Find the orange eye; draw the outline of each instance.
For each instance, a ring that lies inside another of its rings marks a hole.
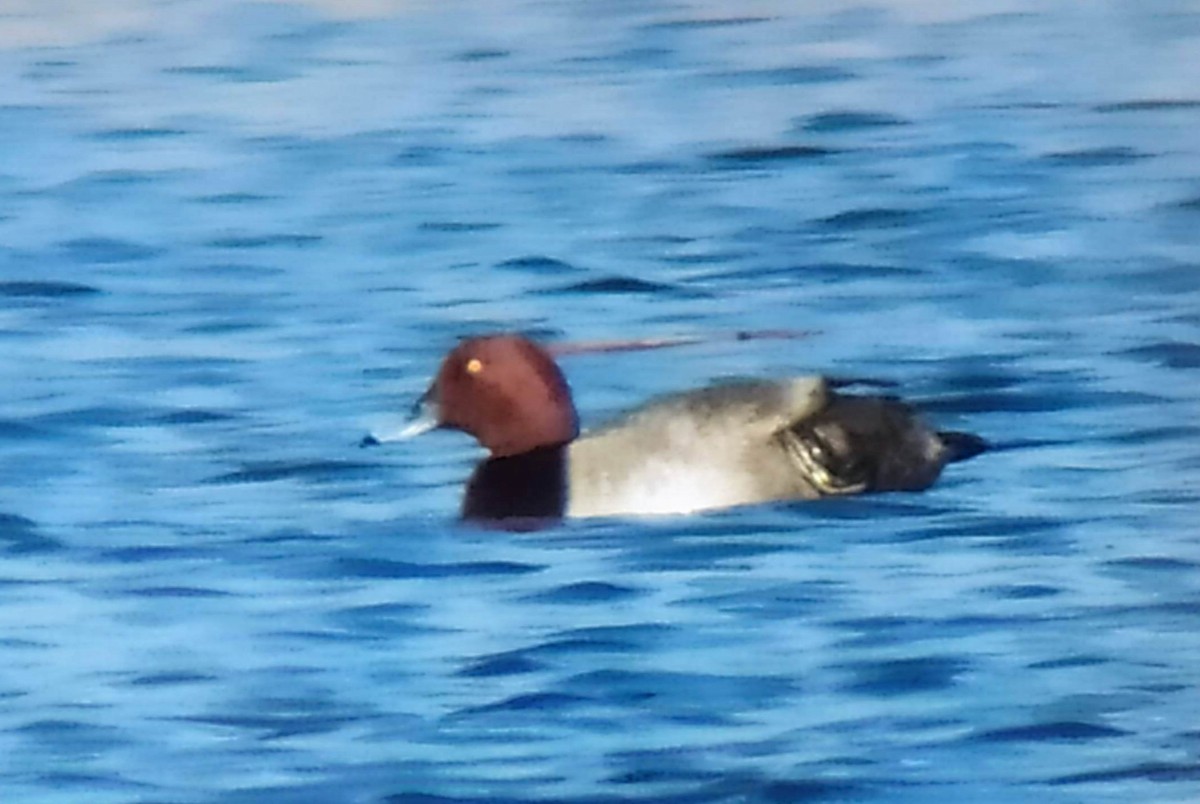
[[[470,374],[475,375],[479,373],[483,370],[484,366],[483,362],[477,358],[470,358],[465,365],[466,371]]]

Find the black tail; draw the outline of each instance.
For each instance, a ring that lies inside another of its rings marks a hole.
[[[952,431],[941,431],[937,434],[947,451],[946,463],[962,461],[972,458],[990,449],[990,445],[987,441],[980,437],[969,433]]]

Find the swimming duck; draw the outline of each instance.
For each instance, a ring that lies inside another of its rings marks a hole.
[[[470,520],[491,520],[685,513],[782,500],[804,500],[890,490],[917,491],[930,487],[946,464],[972,457],[988,447],[980,437],[965,433],[935,431],[921,421],[908,406],[890,397],[842,394],[836,382],[817,375],[774,381],[731,382],[657,398],[615,420],[582,434],[568,384],[549,351],[523,336],[505,334],[465,339],[447,355],[429,389],[416,403],[409,425],[394,433],[369,435],[363,445],[409,438],[438,427],[460,430],[474,436],[490,454],[476,468],[468,483],[461,515]]]

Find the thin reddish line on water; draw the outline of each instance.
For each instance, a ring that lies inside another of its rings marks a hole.
[[[705,335],[623,340],[611,340],[553,344],[546,345],[547,350],[553,357],[600,353],[647,350],[692,345],[715,342],[763,340],[796,340],[810,337],[819,333],[813,330],[781,330],[738,331]]]

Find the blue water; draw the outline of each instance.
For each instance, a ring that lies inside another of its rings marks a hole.
[[[866,7],[817,2],[273,2],[78,1],[0,11],[0,611],[0,788],[4,802],[400,802],[531,801],[1196,802],[1200,796],[1200,8],[1190,1],[1101,4],[887,0]],[[486,532],[454,521],[476,447],[453,432],[366,453],[355,446],[366,429],[408,406],[457,337],[500,329],[529,331],[551,342],[708,335],[708,344],[653,352],[580,355],[563,360],[586,424],[659,393],[726,377],[818,372],[893,380],[941,426],[982,433],[1000,448],[949,470],[933,491],[641,521],[579,521],[532,533]],[[804,341],[729,342],[721,333],[781,328],[811,331]]]

